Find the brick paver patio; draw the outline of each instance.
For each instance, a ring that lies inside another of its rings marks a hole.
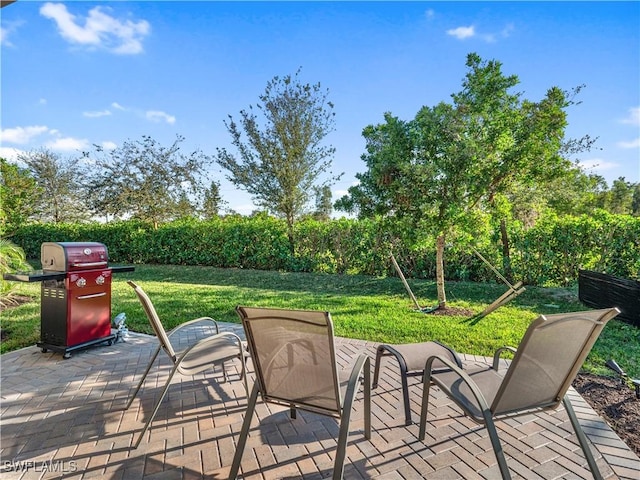
[[[154,369],[128,412],[122,410],[145,367],[156,344],[153,337],[132,333],[126,341],[74,353],[67,361],[58,354],[41,352],[36,346],[1,355],[0,477],[4,479],[93,478],[118,479],[224,479],[231,463],[246,404],[245,390],[235,374],[229,383],[223,383],[220,370],[192,379],[176,379],[144,440],[136,451],[128,448],[139,433],[170,368],[167,360]],[[500,477],[486,430],[465,418],[437,389],[433,388],[426,442],[417,441],[417,425],[405,426],[397,366],[384,359],[379,386],[372,394],[373,433],[371,441],[364,440],[361,393],[352,418],[345,470],[345,479],[492,479]],[[259,404],[256,412],[261,422],[254,422],[242,462],[243,478],[254,480],[330,478],[338,430],[336,420],[300,411],[297,419],[292,421],[284,408]],[[499,434],[514,478],[533,479],[587,479],[592,478],[563,408],[552,414],[533,415],[498,423]],[[605,479],[640,479],[640,460],[572,389],[571,398],[584,429],[593,444],[597,460]],[[345,366],[356,352],[367,352],[374,362],[376,343],[338,338],[339,362]],[[421,390],[417,379],[410,385],[414,420],[418,419]],[[465,364],[485,360],[462,354]],[[225,329],[242,332],[240,325],[224,324]],[[190,335],[205,333],[196,329]]]

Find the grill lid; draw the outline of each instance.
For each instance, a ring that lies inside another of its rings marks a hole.
[[[108,255],[107,248],[104,244],[95,242],[46,242],[41,245],[41,257],[42,269],[45,271],[62,271],[62,272],[100,268],[106,268],[108,261]]]

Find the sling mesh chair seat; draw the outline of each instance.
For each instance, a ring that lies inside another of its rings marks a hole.
[[[370,413],[370,360],[364,353],[358,356],[352,369],[343,374],[337,368],[332,322],[329,312],[246,307],[238,306],[237,310],[244,327],[250,352],[255,369],[256,378],[249,400],[228,479],[236,479],[249,432],[251,422],[259,394],[263,401],[288,406],[294,419],[296,408],[337,418],[340,424],[338,441],[333,472],[333,480],[342,479],[343,475],[352,406],[360,383],[364,383],[364,408],[365,438],[370,439],[371,434]]]
[[[463,370],[445,357],[430,357],[425,364],[424,383],[419,435],[420,441],[425,439],[430,383],[434,383],[462,409],[471,419],[486,426],[503,480],[511,478],[493,420],[556,409],[562,401],[594,478],[598,480],[602,479],[595,460],[566,393],[606,323],[620,312],[615,308],[580,312],[542,315],[530,324],[517,350],[510,347],[502,347],[495,352],[492,366]],[[499,371],[500,355],[506,351],[514,352],[514,357],[506,371]],[[446,372],[433,372],[432,367],[435,360],[448,364],[451,370]]]
[[[454,350],[438,342],[431,341],[429,342],[391,345],[387,344],[382,344],[377,348],[372,389],[376,389],[378,385],[380,365],[383,357],[392,356],[396,358],[399,366],[405,416],[405,425],[412,425],[408,383],[408,377],[424,375],[424,369],[426,360],[432,356],[443,356],[454,362],[458,367],[462,367],[462,362]],[[436,364],[435,368],[448,370],[448,366]]]
[[[125,410],[129,408],[139,391],[161,350],[165,352],[170,359],[173,365],[161,394],[156,403],[153,410],[133,447],[137,448],[158,411],[175,374],[179,373],[186,376],[193,376],[210,369],[217,365],[221,365],[225,381],[227,378],[225,363],[237,359],[241,360],[241,377],[243,381],[245,390],[248,395],[248,389],[246,377],[246,359],[247,353],[240,338],[232,332],[220,332],[217,322],[209,317],[203,317],[181,324],[169,332],[165,331],[153,304],[144,290],[132,281],[127,282],[133,288],[147,316],[159,342],[159,344],[152,357],[133,394],[126,405]],[[176,352],[170,340],[173,336],[183,329],[201,322],[213,323],[216,333],[190,343],[188,347],[181,351]]]

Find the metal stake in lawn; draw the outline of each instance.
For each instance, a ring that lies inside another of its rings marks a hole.
[[[619,375],[622,379],[624,383],[626,383],[625,379],[629,377],[617,363],[614,359],[610,359],[606,361],[605,366],[607,367]],[[640,379],[631,379],[631,383],[633,384],[635,391],[635,395],[637,399],[640,399]]]
[[[434,311],[439,307],[431,308],[422,308],[419,304],[403,274],[393,254],[391,254],[390,257],[393,265],[407,291],[415,306],[418,311],[425,313],[429,313]]]
[[[475,317],[476,320],[479,320],[505,304],[509,302],[526,290],[525,287],[522,287],[522,282],[517,282],[515,285],[511,285],[509,281],[487,260],[474,248],[470,247],[473,251],[481,260],[485,262],[494,273],[508,286],[509,290],[502,295],[491,304],[482,312]]]

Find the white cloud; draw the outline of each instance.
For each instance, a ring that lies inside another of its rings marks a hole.
[[[81,150],[87,148],[89,144],[88,140],[84,139],[78,139],[71,137],[62,137],[46,143],[46,147],[56,151],[66,151],[64,152]]]
[[[515,26],[511,23],[510,23],[506,25],[505,26],[501,32],[501,36],[504,38],[508,38],[515,29]]]
[[[101,144],[102,148],[103,148],[106,150],[113,150],[117,148],[117,144],[111,141],[103,141]]]
[[[11,22],[4,22],[0,27],[0,42],[2,46],[9,47],[14,47],[15,45],[9,40],[9,36],[13,34],[24,22],[20,21],[13,21]]]
[[[508,38],[515,29],[514,24],[508,23],[500,32],[488,33],[480,32],[476,30],[475,26],[462,26],[452,29],[446,31],[447,34],[456,38],[459,40],[463,40],[474,37],[478,38],[488,43],[494,43],[500,38]]]
[[[628,142],[622,141],[617,143],[618,148],[629,149],[640,148],[640,138],[636,138],[635,140],[629,141]]]
[[[47,104],[47,100],[44,98],[40,98],[38,102],[39,105],[45,105]]]
[[[628,111],[628,117],[625,118],[621,120],[621,123],[634,125],[639,126],[640,126],[640,107],[633,107],[635,108],[630,108]]]
[[[8,147],[0,147],[0,157],[5,159],[11,162],[16,162],[18,156],[25,153],[24,151],[16,148]]]
[[[85,19],[79,18],[69,12],[64,4],[47,2],[40,9],[40,14],[45,17],[51,19],[55,22],[62,37],[71,43],[94,48],[103,48],[117,54],[137,54],[143,52],[142,40],[150,33],[150,24],[144,20],[136,22],[129,20],[122,21],[105,13],[108,9],[98,6],[91,9]]]
[[[97,111],[83,112],[83,116],[89,118],[97,118],[105,116],[110,116],[112,113],[108,110],[105,110],[101,111]]]
[[[161,111],[146,111],[145,117],[149,120],[155,122],[160,122],[164,121],[169,124],[174,124],[177,119],[173,116]]]
[[[493,34],[481,34],[483,35],[479,35],[479,37],[488,43],[494,43],[496,40],[496,36]]]
[[[243,204],[232,207],[232,210],[240,214],[244,215],[248,215],[257,210],[256,206],[252,204]]]
[[[583,170],[599,171],[600,172],[610,170],[619,167],[619,164],[601,159],[595,158],[594,159],[584,160],[579,161],[578,164]]]
[[[341,198],[344,196],[349,194],[348,190],[340,189],[332,192],[332,198],[337,199]]]
[[[165,122],[172,125],[176,122],[176,117],[160,110],[150,110],[144,111],[136,107],[126,107],[116,102],[112,102],[111,106],[114,110],[118,110],[124,112],[128,112],[152,122],[159,123]],[[98,112],[85,112],[85,116],[90,113],[95,114],[92,116],[98,116]],[[111,114],[110,110],[106,110],[102,113],[104,114]]]
[[[49,131],[48,127],[44,126],[30,126],[26,127],[19,127],[4,129],[0,131],[0,141],[4,143],[25,144],[29,143],[34,138]]]
[[[428,9],[427,11],[426,9],[425,15],[427,19],[432,19],[435,15],[435,11],[432,9]]]
[[[8,35],[9,37],[10,30],[4,27],[0,26],[0,43],[4,46],[13,46],[13,45],[8,39]]]
[[[447,34],[461,40],[475,36],[475,26],[469,26],[467,27],[458,27],[454,29],[447,30]]]

